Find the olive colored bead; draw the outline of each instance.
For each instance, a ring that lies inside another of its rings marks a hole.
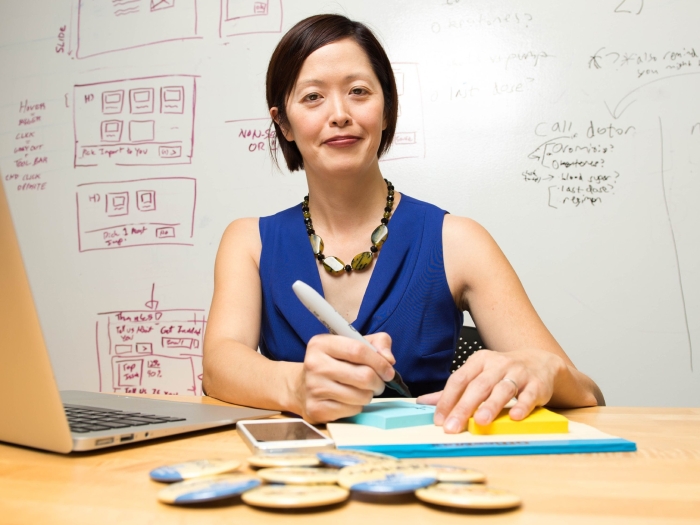
[[[390,210],[389,212],[385,212],[384,214],[384,218],[385,218],[389,219],[391,215],[391,214]]]
[[[312,247],[313,253],[317,255],[324,251],[324,244],[322,239],[319,235],[311,234],[309,237],[310,242]]]
[[[310,213],[308,211],[304,211],[306,212],[303,212],[303,216],[306,218],[310,218]]]
[[[388,229],[385,224],[382,224],[376,228],[373,232],[371,236],[371,240],[374,246],[378,247],[379,249],[386,240],[388,236]]]
[[[334,256],[330,256],[323,259],[322,263],[324,268],[333,275],[337,275],[345,271],[345,263],[341,260]]]
[[[351,264],[352,268],[357,271],[360,271],[366,268],[371,264],[373,257],[371,252],[362,252],[354,257]]]

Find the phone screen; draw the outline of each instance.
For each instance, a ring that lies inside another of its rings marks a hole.
[[[247,425],[246,428],[255,439],[259,442],[290,441],[315,440],[327,438],[313,428],[301,422],[290,422],[288,423],[259,423]]]

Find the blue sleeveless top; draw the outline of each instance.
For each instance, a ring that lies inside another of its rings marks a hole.
[[[392,337],[392,352],[396,359],[396,367],[414,396],[442,390],[449,376],[458,335],[463,323],[463,313],[456,307],[447,282],[443,264],[442,227],[446,211],[403,194],[389,224],[390,233],[379,254],[356,320],[351,324],[363,335],[385,331]],[[314,336],[329,331],[301,304],[291,288],[296,279],[303,281],[323,295],[319,272],[320,266],[311,249],[303,220],[301,205],[297,206],[271,216],[260,218],[259,224],[262,246],[259,270],[262,289],[262,308],[260,350],[265,357],[280,361],[303,362],[308,341]],[[382,396],[397,397],[396,393],[387,388]]]

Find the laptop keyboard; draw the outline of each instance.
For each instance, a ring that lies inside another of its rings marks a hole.
[[[85,433],[95,431],[141,426],[146,425],[182,421],[187,419],[181,417],[163,416],[151,414],[145,414],[137,412],[127,412],[119,410],[68,404],[64,404],[65,412],[69,422],[70,430],[77,433]]]

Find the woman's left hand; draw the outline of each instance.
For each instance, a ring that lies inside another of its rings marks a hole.
[[[509,411],[511,419],[518,421],[526,417],[535,407],[545,405],[552,397],[557,379],[567,368],[565,361],[559,356],[551,352],[537,349],[503,352],[481,350],[475,353],[455,372],[449,378],[443,391],[417,397],[417,403],[422,404],[436,405],[434,420],[436,425],[443,426],[446,433],[459,433],[466,429],[469,418],[473,415],[477,424],[486,425],[493,421],[504,407],[513,397],[517,397],[517,402]]]

